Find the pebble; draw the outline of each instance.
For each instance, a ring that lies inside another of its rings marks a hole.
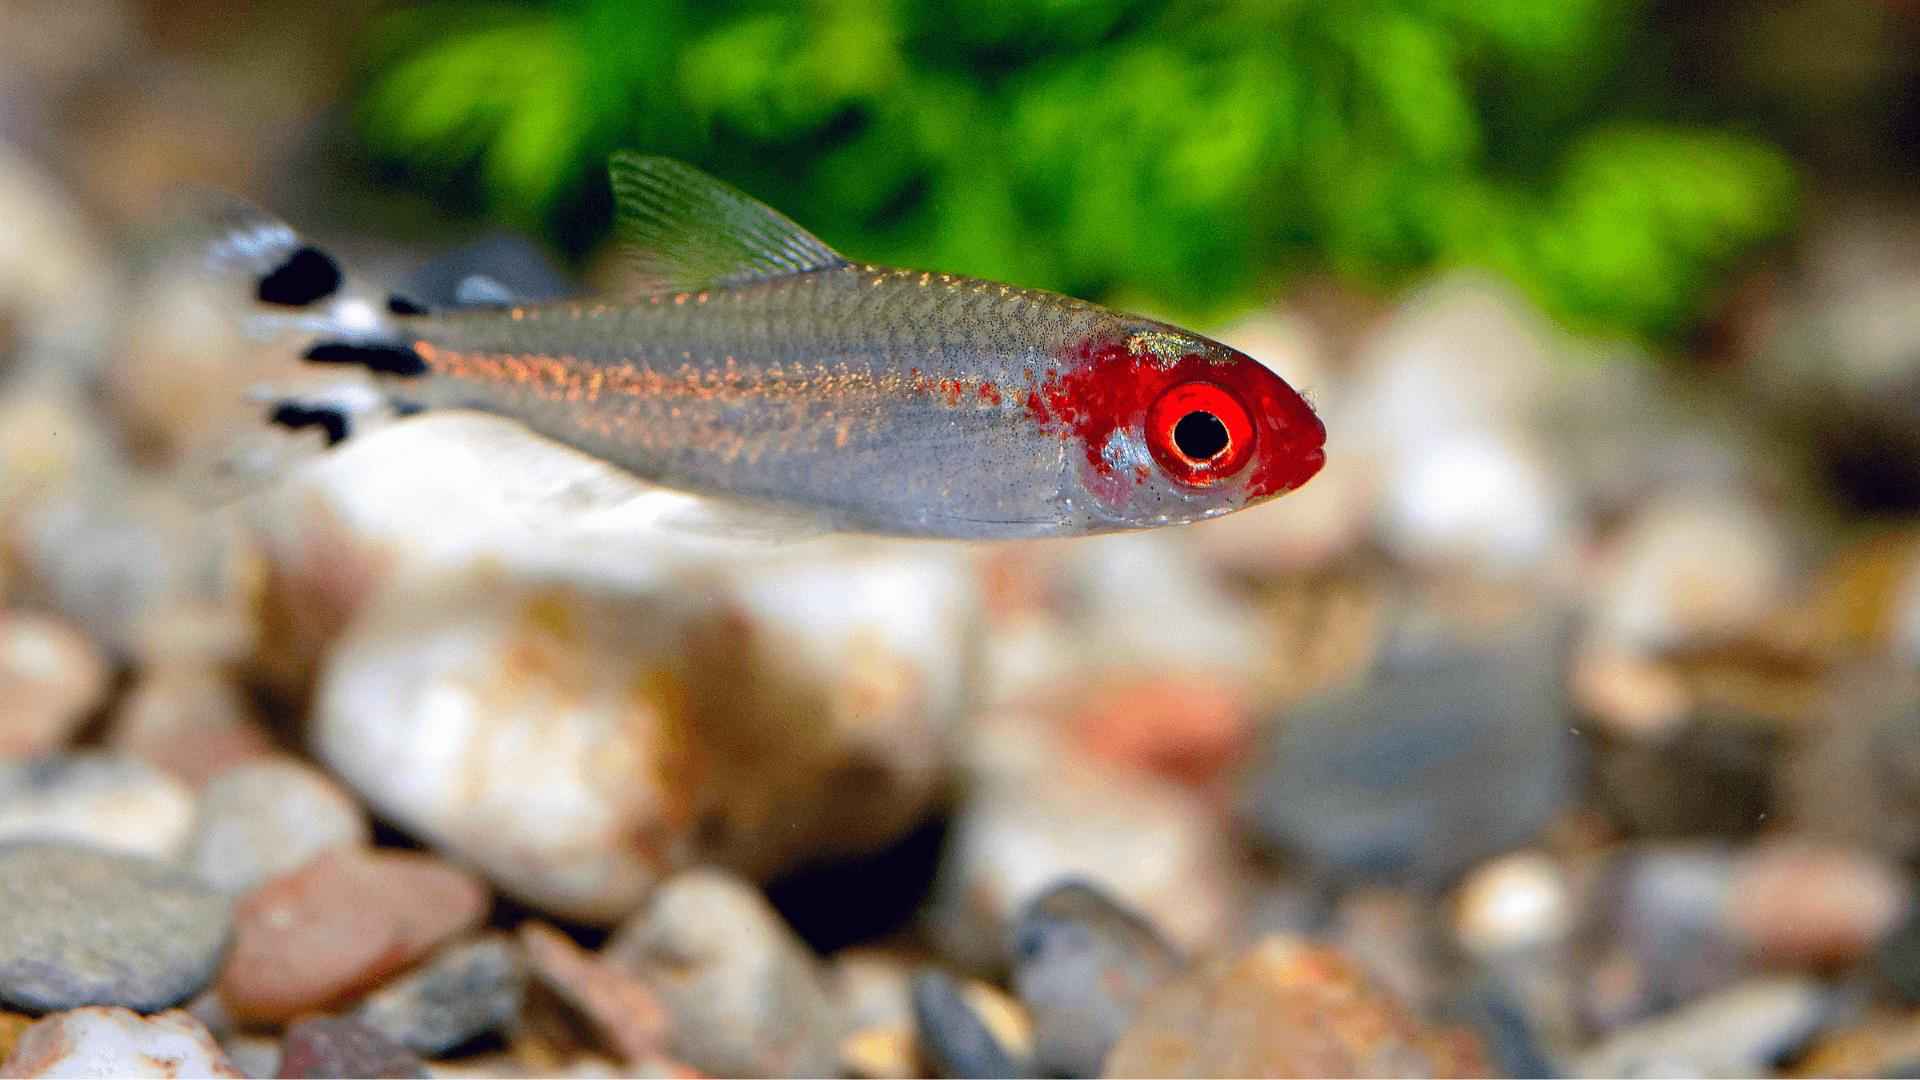
[[[1637,511],[1616,540],[1591,605],[1591,633],[1609,644],[1643,653],[1667,651],[1683,645],[1722,640],[1752,626],[1782,604],[1789,565],[1780,525],[1752,499],[1732,490],[1683,486],[1652,498]]]
[[[270,756],[271,746],[231,675],[216,663],[204,660],[190,663],[150,663],[141,668],[108,729],[108,745],[116,752],[143,760],[197,788],[234,766]]]
[[[1622,738],[1596,740],[1591,770],[1593,789],[1590,798],[1615,827],[1631,837],[1653,840],[1722,839],[1745,840],[1760,830],[1775,807],[1783,750],[1781,734],[1750,717],[1707,714],[1695,718],[1664,742]]]
[[[690,718],[684,679],[673,662],[670,639],[685,622],[667,605],[634,598],[601,599],[566,587],[534,587],[462,579],[451,591],[390,590],[366,608],[331,654],[315,706],[314,745],[330,769],[380,814],[481,869],[502,890],[545,911],[591,923],[613,923],[632,910],[656,880],[658,859],[685,848],[705,760]]]
[[[732,615],[706,621],[694,644],[697,700],[722,705],[703,734],[715,766],[711,789],[721,830],[704,838],[703,858],[763,882],[802,864],[857,858],[881,850],[920,825],[949,790],[957,730],[972,700],[969,670],[976,612],[972,548],[963,544],[899,544],[869,538],[829,537],[781,559],[737,559],[719,567]]]
[[[225,900],[176,869],[143,859],[45,841],[0,843],[0,1001],[34,1013],[96,1005],[114,1005],[152,1013],[194,997],[215,978],[225,957],[231,923]]]
[[[841,1068],[845,1074],[870,1080],[902,1080],[921,1075],[911,1000],[912,965],[905,957],[880,949],[856,946],[835,955],[830,972],[830,986],[846,1032],[839,1045]]]
[[[1586,1019],[1600,1031],[1609,1031],[1685,1002],[1725,989],[1742,976],[1746,948],[1728,936],[1727,906],[1735,865],[1732,854],[1720,845],[1650,845],[1630,852],[1602,884],[1590,904],[1600,915],[1601,934],[1612,952],[1598,962],[1587,981]]]
[[[954,818],[924,921],[941,957],[963,970],[986,973],[1005,965],[1009,924],[1031,900],[1066,878],[1090,883],[1148,920],[1176,946],[1189,953],[1225,934],[1229,916],[1229,852],[1219,812],[1185,786],[1116,768],[1067,743],[1051,726],[1024,713],[983,713],[969,724],[972,791]]]
[[[1431,888],[1497,852],[1523,845],[1573,796],[1576,770],[1554,634],[1548,627],[1523,625],[1523,629],[1495,647],[1416,642],[1387,649],[1373,671],[1337,690],[1282,712],[1275,719],[1270,744],[1253,774],[1245,807],[1247,834],[1258,844],[1308,858],[1312,865],[1359,879],[1396,879]]]
[[[175,1009],[146,1017],[126,1008],[94,1006],[54,1013],[28,1029],[0,1067],[0,1076],[12,1078],[55,1077],[176,1078],[211,1077],[245,1079],[203,1026],[185,1013]]]
[[[0,613],[0,761],[18,761],[50,754],[63,745],[104,695],[108,677],[107,661],[102,651],[81,633],[55,618],[24,612]]]
[[[0,505],[8,508],[0,523],[10,550],[7,578],[10,591],[34,579],[12,556],[26,526],[45,503],[76,484],[95,482],[118,467],[118,449],[81,391],[68,388],[52,379],[27,385],[17,381],[0,398]],[[71,617],[72,613],[53,605],[53,609]]]
[[[1582,712],[1595,717],[1608,732],[1623,738],[1649,744],[1659,744],[1683,729],[1696,705],[1694,696],[1678,673],[1657,660],[1632,649],[1591,641],[1581,644],[1571,661],[1570,691]]]
[[[1747,378],[1796,429],[1805,429],[1808,447],[1819,455],[1826,484],[1855,511],[1888,513],[1909,510],[1920,501],[1912,476],[1920,456],[1914,409],[1916,339],[1920,335],[1910,298],[1920,275],[1912,261],[1914,223],[1910,212],[1867,198],[1823,213],[1796,257],[1794,269],[1765,311],[1764,343],[1745,364]]]
[[[37,154],[14,149],[26,144],[12,138],[0,155],[0,204],[18,225],[0,240],[0,304],[11,313],[9,335],[17,335],[23,345],[60,345],[54,356],[71,363],[72,352],[91,358],[106,328],[98,308],[114,290],[114,277],[82,212],[56,179],[36,163]],[[10,49],[5,62],[12,71],[46,64],[64,70],[50,79],[9,79],[9,96],[57,85],[66,73],[89,70],[88,61],[75,62],[76,55],[117,63],[132,32],[121,15],[80,11],[70,22],[34,11],[8,27],[9,37],[26,45]]]
[[[1046,1076],[1098,1077],[1109,1050],[1144,1000],[1179,969],[1182,960],[1148,923],[1091,885],[1068,881],[1043,892],[1014,920],[1011,933],[1012,987],[1034,1023],[1036,1047],[1032,1066]]]
[[[1142,672],[1110,675],[1089,687],[1070,721],[1081,744],[1095,755],[1144,772],[1197,786],[1211,782],[1244,756],[1252,741],[1255,727],[1244,679],[1215,672],[1152,674]]]
[[[250,1077],[261,1078],[275,1076],[278,1072],[283,1049],[282,1038],[277,1034],[272,1036],[260,1035],[224,1035],[219,1037],[219,1043],[230,1059],[240,1071]]]
[[[1800,1077],[1891,1077],[1911,1075],[1920,1061],[1920,1016],[1907,1014],[1875,1015],[1855,1024],[1822,1033],[1808,1050],[1795,1061],[1792,1075]]]
[[[1486,962],[1518,954],[1533,952],[1562,942],[1573,928],[1573,899],[1564,874],[1550,858],[1536,852],[1521,852],[1503,856],[1477,867],[1460,886],[1456,911],[1455,934],[1464,949]]]
[[[1688,1003],[1671,1013],[1617,1033],[1573,1062],[1570,1075],[1578,1077],[1650,1078],[1655,1077],[1743,1077],[1765,1075],[1781,1057],[1803,1045],[1826,1020],[1830,1009],[1826,992],[1817,983],[1798,979],[1776,979],[1750,982]]]
[[[1268,646],[1253,608],[1214,576],[1172,529],[1115,533],[1077,541],[1063,550],[1060,606],[1068,610],[1078,662],[1094,670],[1197,676],[1211,680],[1241,680],[1261,667]]]
[[[1510,286],[1480,275],[1462,274],[1438,282],[1408,299],[1368,347],[1346,399],[1342,425],[1330,429],[1329,460],[1347,453],[1366,462],[1375,478],[1374,514],[1381,538],[1396,552],[1417,562],[1464,564],[1501,574],[1541,572],[1567,561],[1576,532],[1567,480],[1545,455],[1537,428],[1552,386],[1551,357],[1559,348],[1536,308]]]
[[[614,962],[585,953],[570,938],[546,924],[531,920],[520,925],[519,939],[526,950],[533,976],[587,1018],[634,1070],[651,1073],[667,1062],[663,1048],[672,1031],[672,1019],[654,992]]]
[[[10,1054],[24,1032],[36,1022],[33,1016],[0,1007],[0,1062]]]
[[[909,1024],[889,1024],[857,1028],[842,1038],[840,1045],[840,1065],[845,1075],[866,1080],[906,1080],[921,1075],[919,1054],[913,1026]]]
[[[242,763],[216,776],[200,793],[198,818],[187,845],[184,864],[215,889],[230,897],[245,894],[270,877],[294,868],[320,852],[338,845],[362,846],[370,841],[370,826],[358,805],[325,774],[300,762],[282,757]]]
[[[720,1075],[831,1076],[838,1065],[838,1016],[822,984],[818,963],[752,884],[716,870],[692,870],[664,882],[643,910],[610,940],[603,955],[657,992],[673,1019],[675,1056],[697,1069]]]
[[[425,1057],[435,1057],[482,1033],[508,1030],[518,1017],[527,991],[527,966],[513,940],[501,935],[490,935],[475,941],[451,946],[420,968],[403,976],[366,998],[353,1014],[360,1022]]]
[[[270,569],[267,607],[291,613],[266,633],[274,682],[297,691],[324,664],[316,707],[316,746],[330,768],[385,818],[478,866],[515,898],[578,922],[617,925],[663,875],[697,860],[734,867],[762,880],[814,857],[871,852],[913,828],[947,784],[951,730],[961,714],[973,601],[966,548],[829,535],[797,543],[755,515],[655,488],[498,418],[447,410],[371,429],[296,468],[251,513]],[[537,821],[517,810],[533,801],[551,809]]]
[[[1218,955],[1199,960],[1147,1002],[1110,1052],[1103,1075],[1114,1077],[1197,1076],[1382,1076],[1427,1077],[1443,1075],[1439,1041],[1417,1029],[1395,1002],[1376,991],[1353,962],[1336,949],[1274,934],[1236,955]]]
[[[119,755],[91,752],[44,760],[32,765],[0,765],[0,839],[58,839],[95,848],[162,860],[173,860],[183,848],[192,825],[195,803],[192,792],[180,781],[142,762]]]
[[[51,606],[74,619],[89,636],[110,650],[142,658],[177,655],[185,644],[198,648],[202,625],[214,625],[213,637],[231,649],[236,628],[250,627],[255,578],[250,551],[232,515],[208,513],[191,499],[189,486],[164,479],[106,474],[52,494],[22,514],[17,540],[22,562]]]
[[[937,1075],[950,1078],[992,1078],[1025,1076],[1033,1072],[1031,1031],[1017,1004],[976,980],[959,981],[936,968],[926,968],[913,977],[910,994],[918,1043]]]
[[[397,1041],[352,1017],[311,1017],[290,1025],[285,1036],[277,1077],[302,1080],[330,1078],[424,1078],[430,1075],[425,1063]]]
[[[1732,879],[1725,911],[1731,932],[1772,959],[1794,962],[1845,961],[1865,955],[1899,926],[1913,905],[1912,887],[1899,869],[1866,853],[1804,840],[1766,842],[1744,853]]]
[[[487,894],[472,878],[430,857],[335,847],[320,854],[297,869],[271,879],[238,901],[235,911],[237,943],[219,983],[222,1000],[238,1019],[259,1023],[279,1022],[352,999],[431,951],[438,944],[475,926],[486,910]]]
[[[1439,1006],[1437,981],[1431,976],[1430,943],[1434,928],[1429,916],[1433,899],[1417,890],[1382,884],[1366,884],[1347,889],[1338,894],[1324,939],[1365,972],[1380,993],[1416,1015],[1435,1016]]]
[[[1560,1000],[1539,1001],[1537,997],[1523,1003],[1505,992],[1497,983],[1489,982],[1477,987],[1468,999],[1468,1008],[1484,1041],[1487,1069],[1455,1069],[1452,1075],[1463,1076],[1552,1077],[1559,1074],[1545,1048],[1541,1029],[1550,1027],[1552,1014],[1565,1011],[1553,1007],[1562,1004],[1565,995],[1556,995]],[[1560,1034],[1563,1028],[1551,1032]]]
[[[912,1024],[909,989],[915,964],[905,955],[874,946],[855,946],[834,954],[828,974],[829,988],[842,1015],[852,1029]]]
[[[1827,682],[1826,701],[1805,731],[1783,732],[1790,740],[1780,747],[1780,768],[1769,790],[1781,815],[1812,836],[1902,862],[1920,847],[1920,668],[1886,659],[1846,662]]]

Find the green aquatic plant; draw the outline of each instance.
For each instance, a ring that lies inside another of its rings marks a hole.
[[[1200,317],[1216,316],[1305,269],[1326,269],[1367,286],[1389,286],[1446,265],[1487,265],[1512,277],[1555,313],[1585,328],[1661,336],[1696,322],[1730,260],[1788,223],[1794,172],[1779,151],[1743,133],[1679,123],[1677,102],[1620,89],[1640,38],[1636,5],[1583,0],[1276,0],[1203,4],[1115,0],[1009,0],[988,4],[823,0],[801,7],[722,0],[574,0],[527,6],[463,1],[396,10],[370,29],[358,119],[376,150],[419,179],[466,186],[493,215],[583,251],[608,231],[604,162],[620,146],[683,158],[724,176],[859,257],[1017,281],[1091,297],[1119,297]]]

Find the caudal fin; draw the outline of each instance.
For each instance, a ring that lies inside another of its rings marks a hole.
[[[199,261],[194,270],[209,280],[241,331],[258,340],[277,340],[294,334],[309,339],[302,357],[320,364],[354,365],[379,375],[413,377],[428,370],[411,346],[405,324],[408,317],[424,313],[421,308],[352,273],[325,250],[301,237],[291,226],[256,207],[227,195],[203,191],[180,196],[164,245],[174,259],[184,254]],[[348,436],[356,419],[366,414],[365,402],[352,410],[310,392],[297,398],[263,395],[266,420],[288,428],[319,427],[331,445]]]
[[[409,347],[403,321],[422,309],[348,271],[332,255],[301,237],[290,225],[257,208],[225,194],[201,193],[187,197],[178,215],[189,234],[186,247],[199,252],[202,273],[214,279],[234,306],[233,317],[249,337],[270,341],[295,332],[313,337],[309,358],[323,362],[355,362],[384,374],[415,375],[425,370]]]

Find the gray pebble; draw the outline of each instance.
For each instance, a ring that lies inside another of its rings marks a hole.
[[[31,841],[0,844],[0,1001],[33,1014],[89,1006],[120,1006],[148,1014],[186,1001],[209,984],[219,971],[230,935],[231,917],[227,901],[176,869],[150,861],[58,843]]]
[[[518,1019],[528,985],[528,970],[513,942],[497,935],[449,948],[430,963],[367,998],[355,1013],[356,1019],[419,1054],[430,1057],[441,1054],[480,1034],[506,1029]]]
[[[1342,690],[1287,710],[1277,724],[1246,808],[1248,833],[1256,841],[1308,858],[1320,868],[1348,879],[1391,879],[1435,889],[1470,865],[1527,841],[1575,793],[1576,759],[1568,728],[1558,633],[1543,625],[1491,648],[1421,641],[1389,650],[1376,670]]]
[[[1145,997],[1177,971],[1181,960],[1149,924],[1087,883],[1069,882],[1055,886],[1029,904],[1011,928],[1013,988],[1034,1022],[1036,1069],[1044,1075],[1091,1077],[1100,1075],[1107,1053]]]
[[[998,1078],[1022,1076],[1025,1072],[1013,1054],[996,1039],[984,1020],[971,1008],[959,984],[939,969],[926,969],[917,974],[912,982],[911,999],[917,1039],[926,1058],[939,1076],[954,1078]]]

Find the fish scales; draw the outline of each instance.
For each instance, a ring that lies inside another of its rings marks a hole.
[[[523,307],[505,319],[495,312],[456,312],[410,321],[416,348],[431,370],[421,390],[426,404],[499,412],[647,478],[688,490],[744,494],[762,501],[850,507],[878,492],[892,497],[878,517],[935,527],[939,521],[1013,512],[1033,493],[1015,493],[984,508],[972,493],[981,469],[1009,463],[1008,476],[1067,467],[1059,439],[1037,440],[1021,394],[1003,393],[1001,386],[1025,386],[1073,340],[1087,336],[1108,312],[1080,301],[971,279],[855,265],[719,290],[658,296],[618,305],[571,302]],[[1058,488],[1058,475],[1037,479]]]
[[[204,260],[212,272],[246,274],[271,328],[331,333],[304,353],[313,362],[359,364],[389,381],[405,404],[486,409],[666,487],[800,513],[830,527],[894,535],[983,539],[1082,534],[1184,523],[1231,512],[1297,488],[1323,465],[1325,429],[1301,395],[1252,358],[1198,334],[1055,294],[979,279],[851,262],[773,210],[685,164],[621,151],[609,164],[633,284],[632,298],[460,309],[459,305],[513,295],[500,281],[473,274],[439,304],[380,296],[269,216],[232,203],[219,208]],[[292,427],[319,421],[313,408],[293,407],[272,414]]]

